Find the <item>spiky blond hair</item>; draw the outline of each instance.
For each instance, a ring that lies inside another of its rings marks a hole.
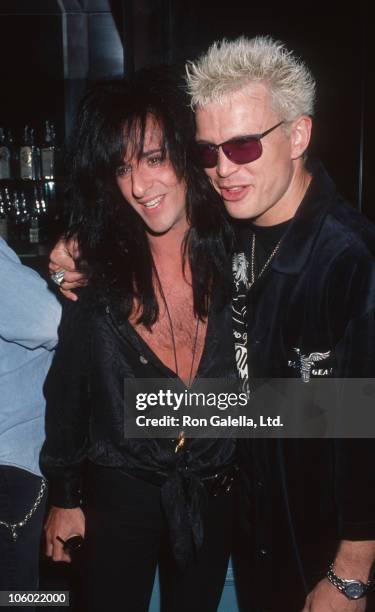
[[[270,94],[272,108],[282,120],[291,121],[303,114],[313,116],[316,88],[315,81],[308,67],[291,51],[286,48],[285,44],[268,36],[258,36],[253,38],[241,37],[233,41],[223,40],[213,43],[208,50],[194,62],[187,62],[186,67],[186,78],[188,91],[191,96],[192,108],[201,107],[213,102],[221,102],[227,96],[251,84],[261,83],[266,86]]]

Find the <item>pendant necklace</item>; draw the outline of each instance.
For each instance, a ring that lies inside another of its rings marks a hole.
[[[281,244],[282,237],[278,242],[274,248],[257,276],[255,278],[255,253],[256,237],[254,231],[252,235],[251,258],[251,280],[247,284],[247,288],[248,290],[252,287],[256,280],[260,278],[269,265],[276,254]]]
[[[178,365],[176,344],[173,324],[167,301],[156,266],[154,264],[155,273],[160,293],[166,312],[168,320],[172,344],[176,375],[179,377],[179,372]],[[198,316],[192,350],[192,358],[189,377],[187,386],[190,387],[192,379],[193,368],[196,354],[198,336],[199,326],[199,318]],[[185,443],[185,436],[183,431],[181,431],[178,436],[175,448],[175,453],[178,453],[183,447]]]

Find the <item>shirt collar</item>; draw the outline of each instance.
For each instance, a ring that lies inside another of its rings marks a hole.
[[[307,169],[312,175],[312,179],[303,199],[295,215],[282,240],[279,250],[272,263],[271,268],[276,271],[286,274],[297,274],[303,269],[312,250],[322,225],[331,205],[336,189],[335,185],[319,161],[315,160],[307,165]]]

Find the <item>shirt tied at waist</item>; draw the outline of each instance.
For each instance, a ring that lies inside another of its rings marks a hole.
[[[176,561],[181,570],[185,569],[198,553],[202,546],[204,538],[204,516],[209,494],[215,496],[220,493],[229,493],[238,474],[238,466],[231,464],[210,475],[201,476],[186,466],[182,465],[176,466],[175,470],[169,474],[138,469],[127,472],[130,476],[135,476],[157,486],[160,486],[162,507],[165,513],[169,532],[170,544]]]

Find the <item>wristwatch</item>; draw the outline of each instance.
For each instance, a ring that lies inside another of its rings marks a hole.
[[[334,573],[333,568],[333,564],[331,564],[327,573],[327,577],[330,582],[342,593],[350,600],[356,600],[366,596],[369,591],[373,588],[375,584],[375,580],[369,580],[366,584],[359,580],[350,580],[341,578]]]

